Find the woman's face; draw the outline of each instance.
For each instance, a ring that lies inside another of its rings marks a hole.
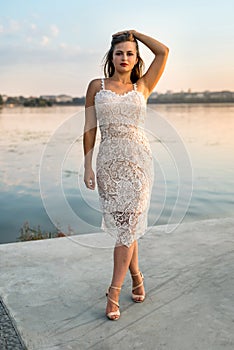
[[[125,42],[119,43],[115,45],[113,53],[113,57],[112,61],[116,70],[119,72],[125,72],[132,71],[132,70],[137,62],[138,58],[137,60],[136,43],[134,42],[127,41]]]

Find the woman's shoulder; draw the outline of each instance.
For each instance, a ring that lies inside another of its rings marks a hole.
[[[94,100],[95,96],[101,89],[102,84],[102,80],[101,78],[98,78],[91,80],[88,86],[86,96],[86,104],[87,106],[91,106],[94,105]]]
[[[88,86],[88,89],[93,90],[98,90],[99,88],[99,91],[102,85],[102,78],[96,78],[92,80],[91,80]]]

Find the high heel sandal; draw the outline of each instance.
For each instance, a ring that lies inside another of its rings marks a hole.
[[[118,307],[118,310],[116,311],[111,312],[107,313],[106,312],[106,317],[107,315],[108,319],[113,320],[118,320],[120,317],[119,305],[118,302],[115,301],[111,298],[110,298],[109,294],[111,287],[112,289],[121,290],[121,288],[117,287],[111,285],[108,289],[107,288],[106,295],[107,299],[111,301],[112,303]]]
[[[133,291],[142,286],[143,286],[144,277],[142,273],[140,271],[136,274],[133,274],[130,276],[134,277],[139,275],[143,278],[142,279],[141,283],[140,283],[136,286],[132,288],[132,300],[137,303],[142,303],[145,299],[145,294],[139,295],[134,294]]]

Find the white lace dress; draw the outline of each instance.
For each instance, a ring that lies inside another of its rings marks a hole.
[[[97,181],[100,203],[103,214],[102,228],[116,238],[116,245],[124,245],[128,247],[137,239],[145,233],[147,226],[147,217],[153,180],[153,164],[151,151],[149,143],[144,131],[144,122],[146,114],[146,102],[142,93],[138,91],[135,83],[133,86],[133,90],[124,94],[120,95],[110,90],[106,90],[104,84],[104,79],[102,79],[102,88],[95,96],[95,109],[101,135],[101,140],[97,157],[96,168]]]

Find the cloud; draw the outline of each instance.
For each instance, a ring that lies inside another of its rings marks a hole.
[[[41,41],[41,45],[43,46],[47,46],[48,45],[50,40],[47,36],[43,36]]]
[[[32,22],[30,26],[33,31],[35,31],[37,29],[37,25],[33,23]]]
[[[13,19],[10,19],[9,22],[9,31],[12,32],[18,32],[20,29],[21,28],[19,22]]]
[[[21,26],[20,22],[17,21],[13,19],[8,19],[4,20],[3,18],[3,25],[1,22],[0,27],[0,33],[3,33],[7,35],[10,34],[14,34],[21,31]]]
[[[58,37],[59,31],[59,30],[57,26],[55,25],[51,25],[50,28],[52,36],[56,37],[57,35]]]
[[[63,49],[66,49],[67,48],[67,44],[65,43],[60,43],[59,47]]]
[[[70,46],[67,44],[61,43],[65,45],[61,47],[61,44],[55,47],[47,44],[34,46],[30,41],[32,37],[28,36],[28,42],[24,45],[12,46],[8,45],[0,46],[0,69],[7,69],[4,67],[9,67],[22,64],[24,65],[26,64],[35,65],[39,64],[62,63],[60,64],[69,63],[74,63],[79,66],[91,61],[98,61],[101,54],[97,52],[91,55],[86,50],[82,50],[79,46]],[[46,37],[43,42],[48,43],[49,38]]]

